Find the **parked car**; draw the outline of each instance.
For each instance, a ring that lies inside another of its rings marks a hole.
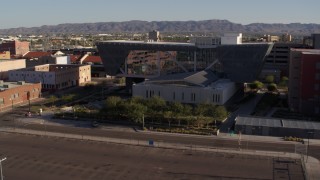
[[[91,126],[94,127],[99,127],[99,123],[96,121],[92,121]]]

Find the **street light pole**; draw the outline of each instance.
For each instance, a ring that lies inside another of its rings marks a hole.
[[[27,97],[29,108],[29,112],[31,112],[30,103],[30,91],[24,91],[27,93]]]
[[[6,160],[6,157],[4,157],[4,158],[0,160],[0,166],[1,176],[1,180],[3,180],[3,176],[2,165],[2,161]]]
[[[309,142],[310,136],[309,138],[310,134],[313,134],[315,132],[307,132],[308,134],[308,140],[307,151],[306,155],[307,153],[306,163],[308,161],[309,147]]]

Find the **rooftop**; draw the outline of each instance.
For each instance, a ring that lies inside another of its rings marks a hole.
[[[265,127],[276,127],[302,129],[316,130],[320,130],[320,122],[308,121],[293,120],[283,119],[270,118],[260,117],[239,116],[238,116],[236,119],[236,125],[247,125]]]
[[[152,41],[148,42],[142,41],[135,41],[119,40],[113,40],[109,41],[101,41],[101,43],[109,43],[114,44],[112,43],[127,44],[141,44],[145,45],[149,44],[158,45],[168,45],[185,46],[195,46],[195,44],[193,43],[187,43],[171,42],[160,42]]]
[[[90,63],[88,62],[95,63],[102,63],[101,57],[99,56],[87,56],[83,61],[83,63]]]
[[[45,56],[51,56],[52,54],[52,52],[42,52],[38,51],[40,52],[29,52],[23,55],[23,58],[29,59],[38,58]]]
[[[320,49],[298,49],[294,48],[290,50],[300,52],[303,54],[320,54]]]
[[[0,91],[4,91],[5,90],[14,88],[24,85],[30,85],[33,83],[25,83],[24,81],[12,82],[5,82],[1,80],[0,81]]]

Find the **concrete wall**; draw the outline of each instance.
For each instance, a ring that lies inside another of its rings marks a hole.
[[[58,57],[53,57],[56,59],[56,63],[54,64],[71,64],[70,56],[56,56]]]
[[[145,84],[141,83],[133,85],[132,92],[132,96],[139,96],[147,99],[153,96],[158,96],[170,102],[176,102],[196,104],[203,103],[210,103],[219,105],[223,105],[236,91],[236,87],[232,86],[223,90],[219,89],[215,89],[208,87],[202,88],[204,87],[177,86],[179,85],[165,85]]]
[[[227,45],[242,44],[242,33],[225,33],[227,34],[223,34],[225,35],[221,37],[221,45]]]

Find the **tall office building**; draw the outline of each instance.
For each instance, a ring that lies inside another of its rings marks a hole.
[[[290,58],[289,81],[289,86],[288,103],[291,110],[297,112],[304,113],[312,115],[320,115],[320,50],[310,49],[291,49]]]
[[[316,49],[320,49],[320,34],[313,34],[311,35],[313,42],[313,48]]]
[[[158,31],[152,30],[154,31],[149,32],[148,37],[148,39],[153,41],[156,42],[160,41],[160,35],[159,31]]]

